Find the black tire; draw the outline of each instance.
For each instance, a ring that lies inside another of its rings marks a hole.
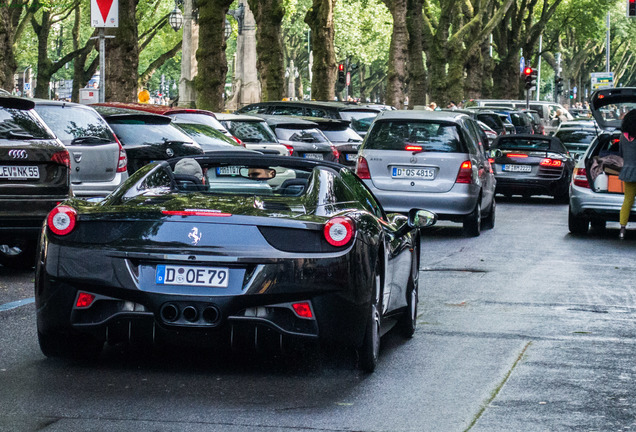
[[[494,228],[495,224],[496,206],[496,202],[494,198],[493,196],[493,198],[491,208],[491,209],[487,217],[485,217],[482,221],[482,228],[487,230],[492,229]]]
[[[463,230],[466,235],[472,237],[476,237],[480,235],[481,229],[481,198],[479,198],[476,205],[475,209],[469,214],[464,218],[463,225]]]
[[[11,243],[11,244],[0,245],[0,264],[6,267],[17,269],[29,269],[35,265],[36,245],[36,241],[20,240]]]
[[[376,269],[373,276],[373,297],[368,310],[365,334],[363,340],[362,344],[358,350],[358,365],[361,370],[368,373],[372,373],[376,368],[378,361],[380,348],[381,326],[381,276],[378,271],[379,265],[376,263]]]
[[[60,357],[74,360],[85,361],[95,360],[102,352],[104,343],[99,341],[90,335],[62,333],[43,333],[38,330],[38,339],[41,351],[45,356],[53,358]]]
[[[569,230],[572,234],[579,235],[584,235],[588,233],[590,222],[588,218],[577,216],[573,214],[570,207],[568,218],[568,226]]]

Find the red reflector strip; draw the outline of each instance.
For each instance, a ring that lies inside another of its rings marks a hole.
[[[86,308],[90,307],[92,303],[95,299],[95,295],[89,293],[83,292],[79,292],[76,303],[76,308]]]
[[[171,216],[205,216],[224,217],[228,217],[233,215],[231,214],[222,212],[214,210],[193,210],[175,211],[163,210],[162,213],[163,214]]]
[[[526,158],[529,156],[526,154],[520,154],[514,153],[510,153],[505,155],[510,158]]]
[[[421,151],[422,149],[422,147],[420,146],[411,145],[407,145],[405,148],[406,151]]]
[[[309,318],[307,319],[313,318],[313,315],[310,304],[307,302],[303,302],[299,303],[295,303],[291,305],[297,315],[302,318]]]

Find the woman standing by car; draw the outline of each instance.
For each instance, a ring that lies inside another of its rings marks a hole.
[[[621,126],[622,134],[620,138],[620,154],[623,158],[624,162],[619,177],[624,183],[624,200],[620,212],[620,230],[619,237],[622,241],[625,238],[626,226],[628,222],[631,210],[635,200],[636,192],[636,110],[631,110],[624,116]]]

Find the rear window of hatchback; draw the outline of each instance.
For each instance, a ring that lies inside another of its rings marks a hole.
[[[371,131],[365,145],[365,149],[382,150],[407,150],[450,153],[467,153],[466,147],[460,137],[458,126],[452,123],[421,121],[399,120],[376,122]]]

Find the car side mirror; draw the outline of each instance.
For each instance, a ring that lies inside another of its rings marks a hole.
[[[429,227],[433,225],[437,222],[437,215],[434,213],[426,210],[416,209],[410,209],[408,216],[408,223],[409,227],[419,229]]]

